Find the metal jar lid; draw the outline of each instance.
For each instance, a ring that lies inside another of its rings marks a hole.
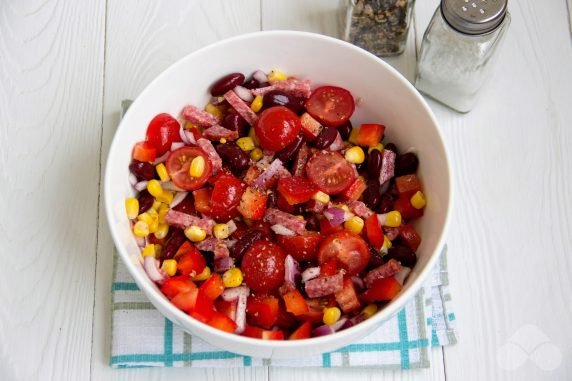
[[[441,5],[442,14],[445,20],[455,29],[463,33],[474,35],[487,33],[495,29],[504,19],[507,9],[507,0],[442,0]]]

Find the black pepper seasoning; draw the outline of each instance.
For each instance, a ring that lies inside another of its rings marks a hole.
[[[401,54],[405,48],[409,26],[411,22],[411,15],[415,0],[349,0],[349,4],[347,16],[345,39],[350,42],[369,51],[378,56],[387,56]]]

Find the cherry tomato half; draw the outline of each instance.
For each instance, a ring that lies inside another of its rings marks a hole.
[[[241,265],[245,282],[252,290],[262,292],[268,292],[280,286],[284,282],[285,268],[285,261],[286,255],[280,246],[264,241],[257,241],[247,250],[242,259]]]
[[[179,131],[180,131],[180,125],[178,121],[170,115],[166,113],[161,113],[154,117],[149,124],[146,133],[146,141],[156,148],[157,152],[157,156],[161,156],[169,150],[173,142],[182,142]]]
[[[355,107],[355,103],[352,94],[345,89],[333,86],[325,86],[315,89],[311,95],[305,103],[306,110],[310,115],[325,125],[333,127],[337,127],[342,125],[350,118],[354,111]]]
[[[272,151],[278,151],[284,148],[294,141],[296,137],[299,133],[302,127],[299,117],[289,109],[283,106],[277,106],[266,109],[261,113],[255,126],[255,131],[262,147],[267,150]]]
[[[197,147],[193,147],[185,146],[173,151],[166,160],[166,166],[174,184],[178,187],[187,190],[196,190],[205,184],[210,176],[212,171],[212,166],[206,153],[201,149]],[[205,168],[202,175],[199,177],[192,177],[189,172],[190,165],[193,159],[201,155],[205,161]]]
[[[340,267],[345,269],[348,275],[354,275],[362,271],[368,264],[370,257],[370,253],[366,242],[359,236],[347,231],[339,231],[325,238],[318,250],[318,262],[322,264],[332,259],[336,259]]]
[[[319,151],[310,158],[306,167],[306,173],[310,181],[320,190],[328,194],[339,194],[352,184],[356,176],[353,168],[349,162],[345,160],[343,156],[337,152]]]
[[[316,257],[318,245],[321,241],[322,235],[316,232],[308,231],[301,235],[289,236],[281,235],[277,235],[278,244],[284,249],[286,253],[292,255],[293,258],[299,261],[308,261],[312,260]]]
[[[243,194],[245,187],[237,178],[232,175],[226,174],[217,179],[214,185],[210,201],[210,216],[218,222],[225,222],[240,215],[237,208]]]

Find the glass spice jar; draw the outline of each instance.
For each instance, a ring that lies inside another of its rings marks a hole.
[[[404,51],[406,44],[409,27],[411,22],[412,12],[415,0],[349,0],[346,23],[345,34],[345,40],[369,51],[378,56],[388,56],[400,54]]]
[[[419,55],[415,84],[416,88],[425,94],[460,112],[469,112],[476,102],[479,89],[490,75],[492,59],[510,23],[510,15],[507,9],[507,0],[442,0],[433,17],[424,35]]]

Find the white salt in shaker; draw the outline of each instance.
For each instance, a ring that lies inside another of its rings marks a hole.
[[[507,9],[507,0],[442,0],[441,5],[436,10],[424,36],[419,55],[415,85],[420,91],[460,112],[469,112],[475,103],[478,91],[489,75],[492,57],[510,23],[510,15]]]

